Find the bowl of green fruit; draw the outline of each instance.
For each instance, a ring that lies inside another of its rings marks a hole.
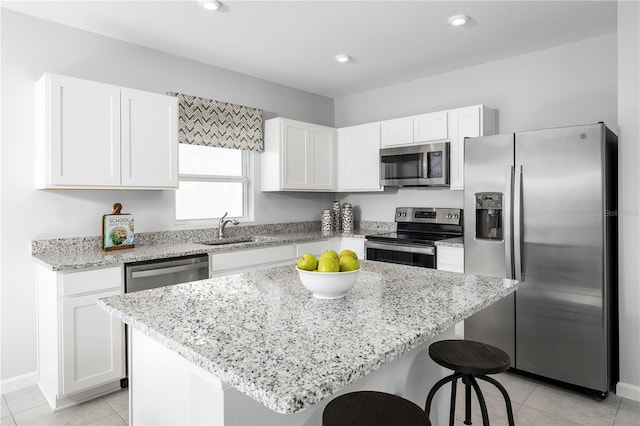
[[[307,253],[299,258],[296,266],[301,282],[305,288],[311,292],[314,297],[325,299],[334,299],[343,297],[356,283],[360,270],[360,264],[356,253],[350,250],[344,250],[339,253],[333,250],[324,251],[321,256],[317,258],[313,254]]]

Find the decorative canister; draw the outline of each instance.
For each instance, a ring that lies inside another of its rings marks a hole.
[[[331,209],[324,209],[321,214],[321,231],[331,231],[333,228],[333,224],[332,213]]]
[[[342,209],[342,230],[348,232],[353,231],[354,227],[354,220],[353,209],[351,204],[345,203]]]
[[[341,228],[341,209],[340,202],[338,201],[334,201],[332,205],[333,225],[333,229],[336,230],[340,230]]]

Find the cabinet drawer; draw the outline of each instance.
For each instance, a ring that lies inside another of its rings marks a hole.
[[[266,264],[285,261],[292,261],[293,257],[293,248],[291,244],[284,246],[279,246],[235,251],[210,255],[211,271],[220,271]]]
[[[122,268],[116,267],[114,268],[109,268],[67,273],[62,274],[61,278],[62,284],[62,296],[69,296],[84,293],[114,289],[120,290],[122,287]]]
[[[310,253],[317,256],[322,254],[324,252],[331,249],[331,241],[327,240],[320,241],[316,241],[296,244],[295,249],[295,257],[297,258],[307,253]]]

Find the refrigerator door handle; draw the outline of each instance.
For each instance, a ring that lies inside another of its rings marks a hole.
[[[512,279],[514,278],[514,268],[512,248],[512,201],[513,187],[514,167],[510,165],[506,167],[504,200],[503,203],[503,229],[505,253],[505,265],[506,277]]]
[[[515,279],[519,281],[524,281],[524,277],[522,269],[522,165],[516,165],[515,172],[513,199],[513,258],[515,273]]]

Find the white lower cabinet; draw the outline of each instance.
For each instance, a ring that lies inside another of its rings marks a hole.
[[[437,246],[437,269],[451,272],[464,273],[464,249],[460,247],[441,246]],[[455,324],[455,333],[456,337],[461,339],[464,338],[464,321]]]
[[[340,237],[338,243],[339,241],[339,247],[337,251],[339,252],[343,250],[348,249],[353,251],[357,254],[359,259],[365,259],[365,250],[364,246],[365,240],[364,238],[346,237]]]
[[[310,253],[316,256],[319,256],[326,251],[329,250],[335,249],[335,245],[332,240],[326,239],[328,240],[322,240],[300,243],[295,244],[295,256],[296,260],[301,256],[307,253]]]
[[[38,307],[38,384],[50,406],[55,410],[79,403],[116,390],[120,389],[120,379],[125,377],[125,359],[124,324],[96,305],[99,298],[123,294],[122,267],[116,267],[68,273],[55,272],[38,265],[36,270]]]
[[[441,246],[437,246],[436,252],[437,254],[436,261],[438,270],[442,270],[452,272],[464,273],[464,249],[460,247]]]
[[[317,256],[328,250],[334,250],[338,252],[344,249],[349,249],[355,251],[360,259],[364,259],[364,238],[335,237],[330,238],[277,246],[262,247],[253,249],[235,250],[225,252],[209,254],[210,277],[222,276],[236,273],[247,272],[267,267],[282,265],[295,265],[299,257],[306,253],[310,253]]]
[[[364,246],[365,238],[349,237],[335,237],[330,239],[301,243],[296,244],[296,259],[306,253],[310,253],[319,256],[325,251],[330,250],[334,250],[338,253],[343,250],[348,249],[353,251],[357,254],[359,259],[364,259],[365,255]]]
[[[263,247],[259,248],[242,250],[236,250],[220,253],[212,253],[209,255],[210,277],[226,275],[234,273],[247,272],[266,267],[278,265],[291,264],[294,257],[294,253],[293,244],[279,246]]]

